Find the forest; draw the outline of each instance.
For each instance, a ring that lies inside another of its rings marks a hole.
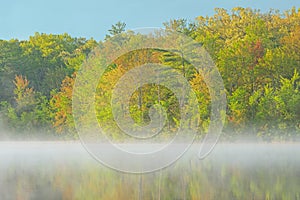
[[[270,140],[292,140],[300,136],[300,10],[293,8],[284,12],[273,10],[263,13],[261,11],[248,8],[236,7],[229,11],[221,8],[215,9],[215,14],[211,16],[199,16],[193,21],[182,19],[174,19],[162,24],[165,29],[176,31],[189,37],[202,45],[211,56],[220,73],[224,83],[227,99],[226,119],[223,132],[225,138],[245,135]],[[118,22],[111,27],[103,41],[97,41],[92,38],[79,38],[73,37],[68,34],[56,34],[36,33],[27,40],[0,40],[0,139],[61,139],[72,140],[78,138],[72,112],[72,93],[74,84],[78,71],[94,49],[99,46],[104,50],[112,47],[111,37],[119,36],[125,39],[133,32],[126,31],[126,23]],[[195,90],[199,104],[200,117],[192,120],[197,122],[200,130],[205,130],[209,121],[210,101],[207,89],[200,75],[196,73],[191,64],[176,54],[155,49],[134,51],[127,55],[119,57],[107,69],[97,88],[96,103],[97,118],[108,129],[114,126],[107,98],[110,94],[109,91],[121,76],[129,69],[146,62],[146,57],[153,61],[174,67],[177,71],[181,71]],[[155,91],[160,88],[159,104],[167,108],[167,120],[166,131],[173,132],[179,124],[178,103],[173,93],[167,88],[154,85],[145,85],[137,90],[132,97],[130,110],[132,118],[140,124],[147,124],[149,120],[149,107],[159,100]],[[119,133],[112,131],[111,136],[117,139],[121,137]],[[132,66],[126,64],[131,62]]]

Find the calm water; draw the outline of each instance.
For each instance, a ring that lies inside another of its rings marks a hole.
[[[177,199],[255,199],[259,200],[268,199],[283,199],[300,200],[300,143],[286,144],[272,144],[258,143],[218,144],[212,153],[203,160],[198,160],[196,156],[198,147],[193,147],[186,155],[173,165],[163,170],[154,173],[139,175],[121,173],[103,166],[94,160],[79,143],[47,142],[0,142],[0,200],[13,199],[168,199],[172,200]]]

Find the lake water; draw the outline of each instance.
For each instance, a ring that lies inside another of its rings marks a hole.
[[[283,199],[300,200],[300,143],[279,144],[259,143],[219,143],[210,155],[203,160],[196,158],[198,147],[194,146],[177,162],[171,166],[154,173],[142,174],[127,174],[112,170],[102,165],[91,157],[78,142],[0,142],[0,200],[21,199],[151,199],[226,199],[230,200],[237,199]]]

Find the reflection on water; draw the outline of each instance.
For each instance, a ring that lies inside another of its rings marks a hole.
[[[79,143],[44,143],[40,142],[32,143],[1,143],[0,144],[0,200],[13,199],[123,199],[228,199],[300,199],[300,144],[218,144],[212,153],[205,160],[197,160],[196,155],[197,147],[191,149],[186,156],[170,167],[155,173],[140,175],[126,174],[114,171],[103,166],[90,157]]]

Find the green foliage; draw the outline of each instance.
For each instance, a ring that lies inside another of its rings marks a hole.
[[[116,35],[120,34],[125,31],[126,23],[120,21],[116,23],[117,24],[112,25],[111,29],[108,30],[109,34],[110,35],[106,35],[106,39],[108,39],[112,37],[112,36],[116,36]]]
[[[189,22],[183,19],[171,20],[163,25],[166,29],[176,31],[191,37],[198,42],[209,52],[220,72],[226,89],[228,104],[227,117],[225,133],[239,134],[245,132],[261,137],[269,137],[277,139],[286,139],[298,135],[300,131],[300,99],[299,95],[300,47],[300,12],[293,8],[283,14],[272,10],[266,13],[248,8],[237,7],[230,11],[220,8],[215,9],[215,14],[207,17],[200,16],[194,21]],[[29,131],[43,127],[46,132],[55,132],[61,135],[69,134],[75,138],[75,129],[72,111],[72,91],[77,72],[88,57],[90,52],[99,44],[103,55],[113,58],[114,54],[123,43],[133,48],[141,43],[145,43],[147,38],[140,34],[135,35],[132,31],[125,32],[126,23],[118,22],[112,26],[104,41],[97,42],[92,39],[74,38],[67,34],[56,35],[52,34],[36,33],[27,40],[22,41],[14,40],[0,40],[0,83],[1,121],[5,121],[7,126],[17,132],[24,130]],[[135,50],[124,56],[120,57],[110,64],[99,84],[95,100],[97,104],[96,109],[99,122],[106,124],[107,128],[114,128],[113,117],[109,106],[110,90],[123,74],[132,68],[149,62],[162,64],[170,66],[185,77],[190,83],[196,94],[199,107],[199,116],[193,116],[185,126],[197,125],[201,131],[205,131],[209,125],[210,107],[209,91],[201,76],[187,60],[181,51],[149,50]],[[167,120],[165,131],[175,131],[180,122],[179,105],[175,96],[168,88],[150,83],[138,89],[132,96],[130,108],[130,114],[137,124],[142,125],[149,123],[149,108],[157,103],[167,110]],[[86,78],[95,76],[92,71]],[[120,134],[116,134],[112,137],[119,138]],[[82,95],[87,93],[83,90]]]
[[[293,76],[291,79],[281,78],[281,86],[276,89],[270,88],[269,86],[265,86],[262,96],[259,99],[258,108],[258,112],[256,113],[257,123],[260,124],[260,130],[259,134],[265,134],[268,136],[274,134],[279,138],[282,139],[298,132],[299,134],[299,112],[300,106],[299,102],[300,98],[299,89],[299,75],[296,69]]]

